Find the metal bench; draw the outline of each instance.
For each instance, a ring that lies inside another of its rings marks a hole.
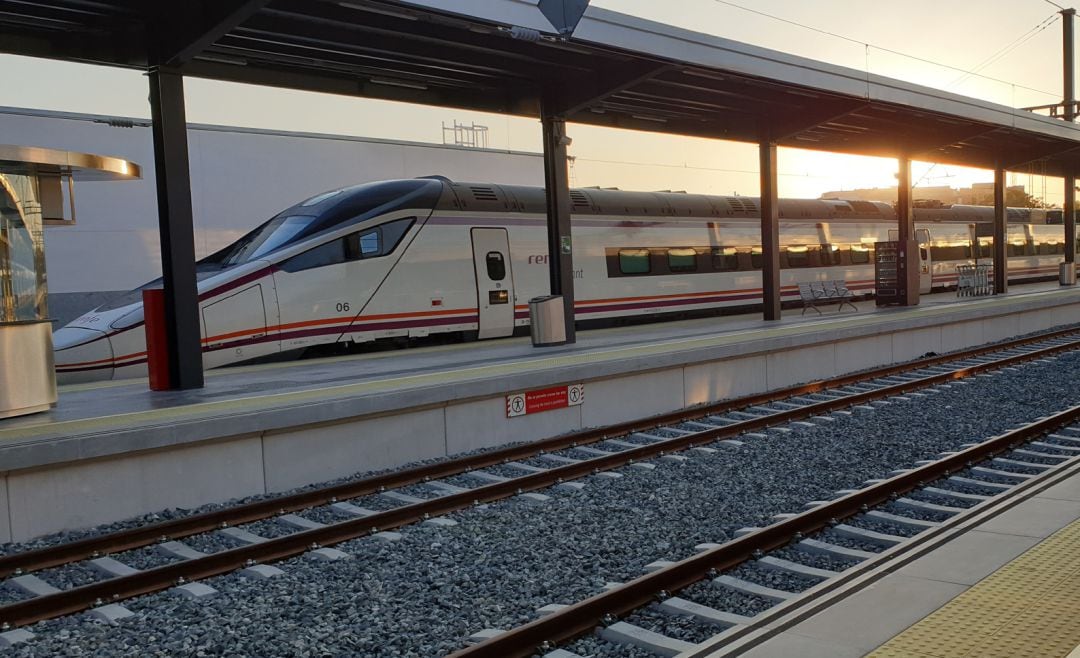
[[[845,305],[850,305],[854,310],[858,310],[852,301],[855,295],[847,288],[845,280],[828,280],[822,281],[807,282],[798,284],[801,299],[803,306],[802,315],[809,307],[821,314],[821,310],[817,307],[817,303],[839,303],[838,311],[842,310]]]

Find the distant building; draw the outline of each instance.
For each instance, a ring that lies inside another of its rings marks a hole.
[[[917,203],[921,201],[928,202],[937,201],[944,205],[961,204],[978,205],[993,201],[993,183],[976,183],[967,188],[954,188],[947,186],[916,187],[913,191],[913,200]],[[882,188],[867,188],[851,190],[825,192],[821,195],[821,199],[837,199],[875,201],[890,203],[895,203],[897,199],[897,188],[895,186]],[[1023,184],[1006,187],[1006,196],[1013,198],[1024,198],[1026,194]]]

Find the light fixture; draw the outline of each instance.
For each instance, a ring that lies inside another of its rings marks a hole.
[[[424,84],[415,82],[400,80],[386,78],[372,77],[369,81],[374,84],[404,88],[419,90],[427,90],[428,86]]]
[[[633,117],[631,118],[647,121],[659,123],[666,123],[669,121],[664,118],[645,115],[639,115],[635,114],[630,116]]]

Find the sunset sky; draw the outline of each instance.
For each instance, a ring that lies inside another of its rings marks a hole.
[[[1061,20],[1048,0],[909,0],[903,3],[873,3],[862,0],[668,0],[591,0],[595,6],[1016,107],[1040,105],[1061,101]],[[187,84],[188,119],[193,122],[442,142],[441,122],[474,122],[488,126],[490,147],[539,152],[540,130],[536,120],[190,79]],[[574,185],[616,186],[625,189],[675,189],[709,193],[758,194],[756,146],[571,125]],[[140,74],[131,71],[0,55],[6,82],[0,90],[0,105],[148,118],[147,86]],[[824,191],[893,185],[896,161],[783,149],[780,158],[780,194],[791,197],[815,197]],[[919,164],[912,175],[919,185],[961,187],[992,180],[991,172]],[[1055,204],[1062,202],[1061,180],[1040,178],[1035,172],[1014,172],[1008,183],[1028,185],[1028,192]]]

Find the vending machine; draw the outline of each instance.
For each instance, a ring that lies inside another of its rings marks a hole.
[[[892,240],[875,243],[875,297],[877,306],[894,305],[914,306],[918,304],[920,288],[919,249],[918,241],[913,240],[905,242]]]

